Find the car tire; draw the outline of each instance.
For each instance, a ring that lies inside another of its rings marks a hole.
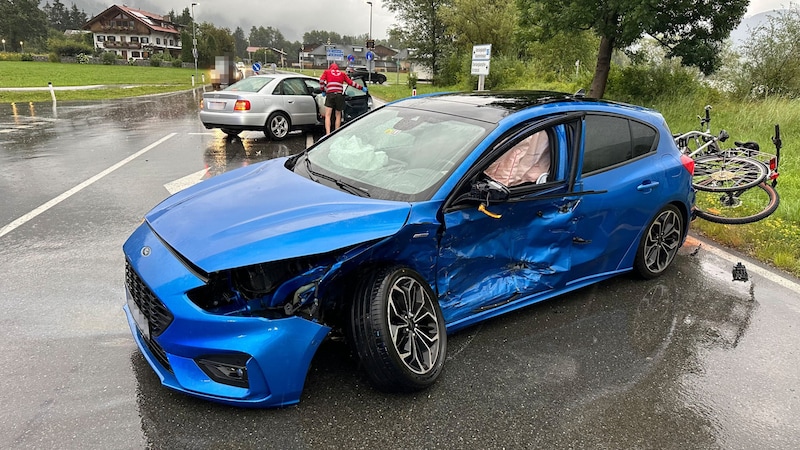
[[[414,271],[403,267],[391,267],[376,271],[363,278],[351,308],[350,331],[351,343],[372,384],[380,390],[387,392],[412,392],[427,388],[433,384],[441,373],[446,358],[447,336],[443,317],[436,296],[426,281]]]
[[[272,140],[276,141],[283,140],[288,135],[291,128],[291,124],[288,116],[281,112],[272,113],[267,120],[265,128],[265,134]]]
[[[224,128],[220,130],[227,135],[229,137],[237,137],[241,134],[241,130],[236,130]]]
[[[385,83],[387,79],[385,75],[379,73],[375,81],[379,84],[381,84]]]
[[[672,262],[682,243],[685,235],[685,219],[676,206],[668,205],[663,208],[647,226],[639,244],[635,258],[634,267],[635,272],[643,278],[650,279],[660,276]]]

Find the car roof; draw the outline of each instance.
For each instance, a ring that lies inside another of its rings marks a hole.
[[[528,91],[519,90],[515,91],[489,91],[459,92],[432,94],[406,98],[394,103],[399,103],[402,107],[415,108],[459,116],[464,116],[492,123],[497,123],[505,117],[516,112],[533,107],[557,103],[585,103],[625,108],[633,108],[640,111],[650,111],[645,108],[604,100],[586,98],[583,93],[569,94],[560,92],[532,90]]]
[[[291,73],[277,73],[273,74],[264,74],[252,75],[255,77],[267,77],[275,79],[296,78],[302,78],[314,80],[317,80],[317,78],[311,77],[303,74]]]

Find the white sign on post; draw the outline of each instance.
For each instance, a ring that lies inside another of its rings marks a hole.
[[[471,74],[479,76],[478,83],[478,90],[480,91],[484,89],[485,76],[489,74],[490,70],[491,48],[491,44],[485,44],[481,45],[473,45],[472,57]]]

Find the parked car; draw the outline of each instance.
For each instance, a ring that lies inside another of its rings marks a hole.
[[[317,97],[320,92],[319,79],[297,74],[269,74],[248,77],[233,84],[220,91],[204,92],[199,117],[206,129],[218,128],[230,136],[238,135],[245,130],[263,131],[271,140],[282,140],[293,130],[322,126],[324,111],[318,107]],[[345,95],[345,109],[343,118],[345,122],[372,109],[372,99],[370,94],[348,86]]]
[[[382,84],[386,82],[387,78],[385,74],[378,72],[374,72],[370,73],[366,66],[347,66],[346,71],[347,75],[351,78],[360,78],[365,81],[370,82],[374,84]]]
[[[298,403],[310,363],[320,343],[328,336],[346,337],[373,385],[384,391],[415,391],[432,385],[440,374],[447,356],[447,334],[483,321],[627,272],[653,279],[667,270],[685,238],[693,207],[692,162],[678,151],[662,115],[649,109],[551,92],[480,92],[409,97],[367,113],[303,152],[230,171],[175,194],[154,208],[125,243],[127,303],[124,307],[136,343],[165,386],[196,397],[238,406],[271,407]]]

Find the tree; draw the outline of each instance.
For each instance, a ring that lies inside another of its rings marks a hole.
[[[237,27],[234,32],[232,36],[234,40],[235,49],[235,53],[237,57],[244,58],[247,56],[247,52],[248,42],[241,27]]]
[[[768,18],[767,22],[750,31],[752,36],[741,47],[742,61],[739,80],[746,80],[746,85],[740,82],[738,86],[740,93],[749,94],[755,91],[763,95],[783,95],[795,98],[800,97],[800,8],[796,5],[790,5],[789,9],[781,11]]]
[[[436,75],[447,57],[453,50],[453,43],[441,14],[443,8],[453,5],[453,0],[385,0],[383,4],[390,11],[397,14],[405,40],[404,44],[408,47],[415,49],[415,59],[421,64],[427,67]]]
[[[0,0],[0,32],[11,48],[17,48],[20,41],[28,43],[31,41],[44,41],[47,36],[47,28],[48,18],[44,12],[38,6],[40,0]],[[24,47],[30,49],[31,47],[26,46]]]
[[[541,36],[548,36],[565,29],[577,29],[592,30],[600,39],[594,75],[589,93],[591,97],[601,98],[605,92],[613,50],[627,48],[644,35],[650,35],[667,48],[669,57],[681,57],[684,64],[698,67],[702,72],[708,74],[714,71],[720,63],[719,55],[722,43],[739,23],[746,10],[749,0],[565,0],[554,2],[543,0],[516,0],[520,10],[522,25],[538,30]]]
[[[230,30],[223,28],[216,28],[212,23],[204,22],[197,26],[198,52],[198,65],[201,67],[214,67],[216,56],[222,56],[228,53],[233,53],[234,49],[234,42]]]
[[[473,45],[492,44],[492,54],[504,55],[513,53],[513,41],[517,26],[517,9],[515,4],[506,0],[453,0],[452,4],[442,7],[441,17],[448,30],[448,34],[453,36],[461,51],[471,51]]]

